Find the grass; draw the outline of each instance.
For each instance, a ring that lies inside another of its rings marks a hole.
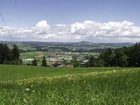
[[[48,68],[34,67],[20,66],[0,65],[0,105],[140,105],[140,68]]]
[[[21,57],[25,59],[32,58],[33,60],[36,56],[36,58],[41,58],[42,60],[42,56],[46,56],[47,54],[47,52],[39,51],[29,51],[31,52],[26,52],[20,53]]]

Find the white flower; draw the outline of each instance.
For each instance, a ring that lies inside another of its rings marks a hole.
[[[31,89],[27,88],[24,90],[28,91]]]

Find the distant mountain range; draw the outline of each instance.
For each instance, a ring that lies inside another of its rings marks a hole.
[[[50,50],[55,50],[70,51],[99,51],[109,48],[119,48],[125,46],[129,47],[130,46],[134,45],[134,43],[94,43],[85,41],[75,42],[66,42],[68,43],[64,42],[15,42],[1,41],[0,43],[7,43],[10,47],[13,44],[17,44],[19,47],[21,51],[26,51],[41,50],[47,51]]]

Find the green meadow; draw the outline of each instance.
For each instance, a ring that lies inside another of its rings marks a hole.
[[[32,59],[37,58],[41,58],[42,60],[42,56],[46,56],[47,54],[47,52],[41,51],[31,51],[29,52],[24,52],[20,53],[21,57],[25,59],[32,58]]]
[[[85,68],[47,68],[39,67],[23,66],[1,65],[0,66],[0,105],[140,105],[140,68]]]

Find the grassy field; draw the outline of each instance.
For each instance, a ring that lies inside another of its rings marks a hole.
[[[47,52],[39,51],[33,51],[29,52],[26,52],[20,53],[21,57],[25,59],[32,58],[32,59],[37,58],[41,58],[42,60],[42,57],[47,55]]]
[[[0,65],[0,105],[140,105],[140,68],[48,68],[20,66]]]

